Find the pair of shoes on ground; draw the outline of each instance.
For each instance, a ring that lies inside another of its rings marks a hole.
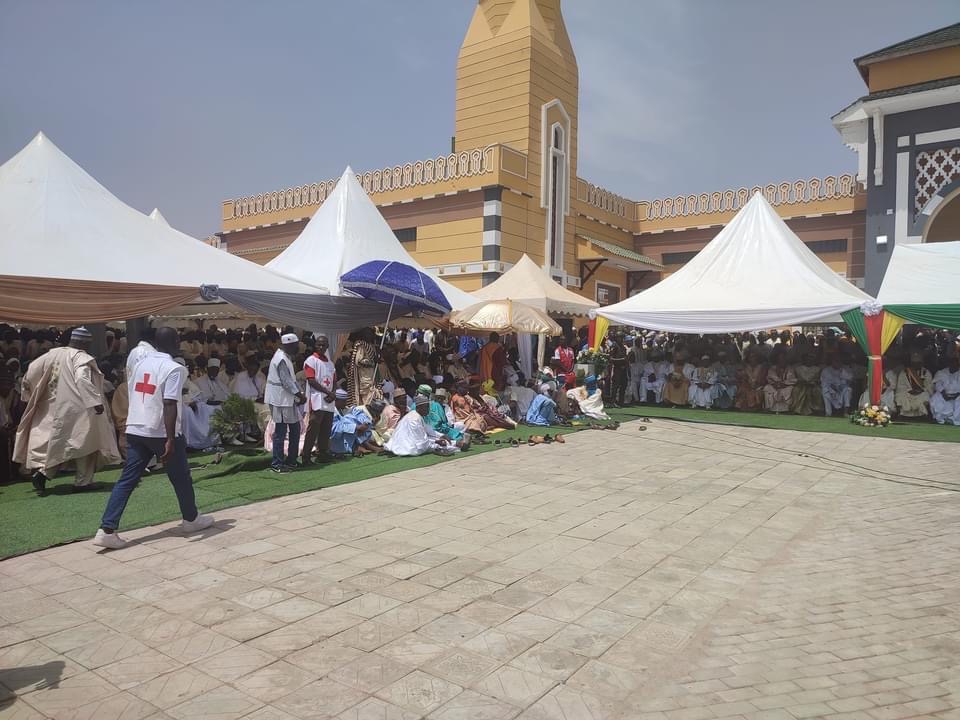
[[[299,469],[301,467],[296,464],[283,463],[282,465],[276,466],[271,465],[271,471],[278,474],[289,474]]]
[[[128,546],[128,541],[124,540],[116,531],[108,533],[101,527],[97,532],[92,542],[96,546],[108,549],[120,549]],[[198,532],[211,527],[215,521],[213,517],[209,515],[198,514],[196,518],[191,521],[183,520],[179,527],[179,531],[184,534],[188,534]]]

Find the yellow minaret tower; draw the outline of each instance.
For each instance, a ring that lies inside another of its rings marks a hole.
[[[531,198],[523,231],[525,252],[561,277],[564,271],[564,257],[573,255],[572,223],[565,222],[570,206],[570,193],[576,178],[578,84],[577,62],[561,15],[560,0],[479,0],[459,53],[457,68],[455,134],[457,151],[500,143],[523,153],[528,157],[526,195]]]

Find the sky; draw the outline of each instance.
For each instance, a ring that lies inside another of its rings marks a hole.
[[[447,151],[453,130],[456,58],[476,0],[163,0],[0,0],[0,162],[10,158],[40,130],[123,201],[146,213],[158,206],[172,226],[201,238],[219,230],[222,200],[338,177],[348,163],[358,172],[434,157]],[[562,7],[580,69],[579,176],[635,200],[856,171],[856,159],[830,124],[830,116],[867,92],[851,58],[959,20],[957,0],[619,0],[563,0]]]

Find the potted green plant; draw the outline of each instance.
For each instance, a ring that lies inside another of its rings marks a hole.
[[[211,418],[210,423],[211,431],[220,435],[223,442],[227,442],[244,435],[244,425],[255,425],[257,420],[255,406],[252,400],[243,398],[236,394],[231,394]]]

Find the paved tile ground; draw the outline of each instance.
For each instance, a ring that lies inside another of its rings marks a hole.
[[[747,718],[869,720],[960,715],[960,446],[831,435],[656,422],[641,434],[636,423],[568,436],[568,444],[514,449],[218,513],[217,527],[203,538],[182,538],[159,526],[129,534],[140,542],[124,551],[99,554],[82,542],[0,562],[0,718],[339,720],[559,720]]]

